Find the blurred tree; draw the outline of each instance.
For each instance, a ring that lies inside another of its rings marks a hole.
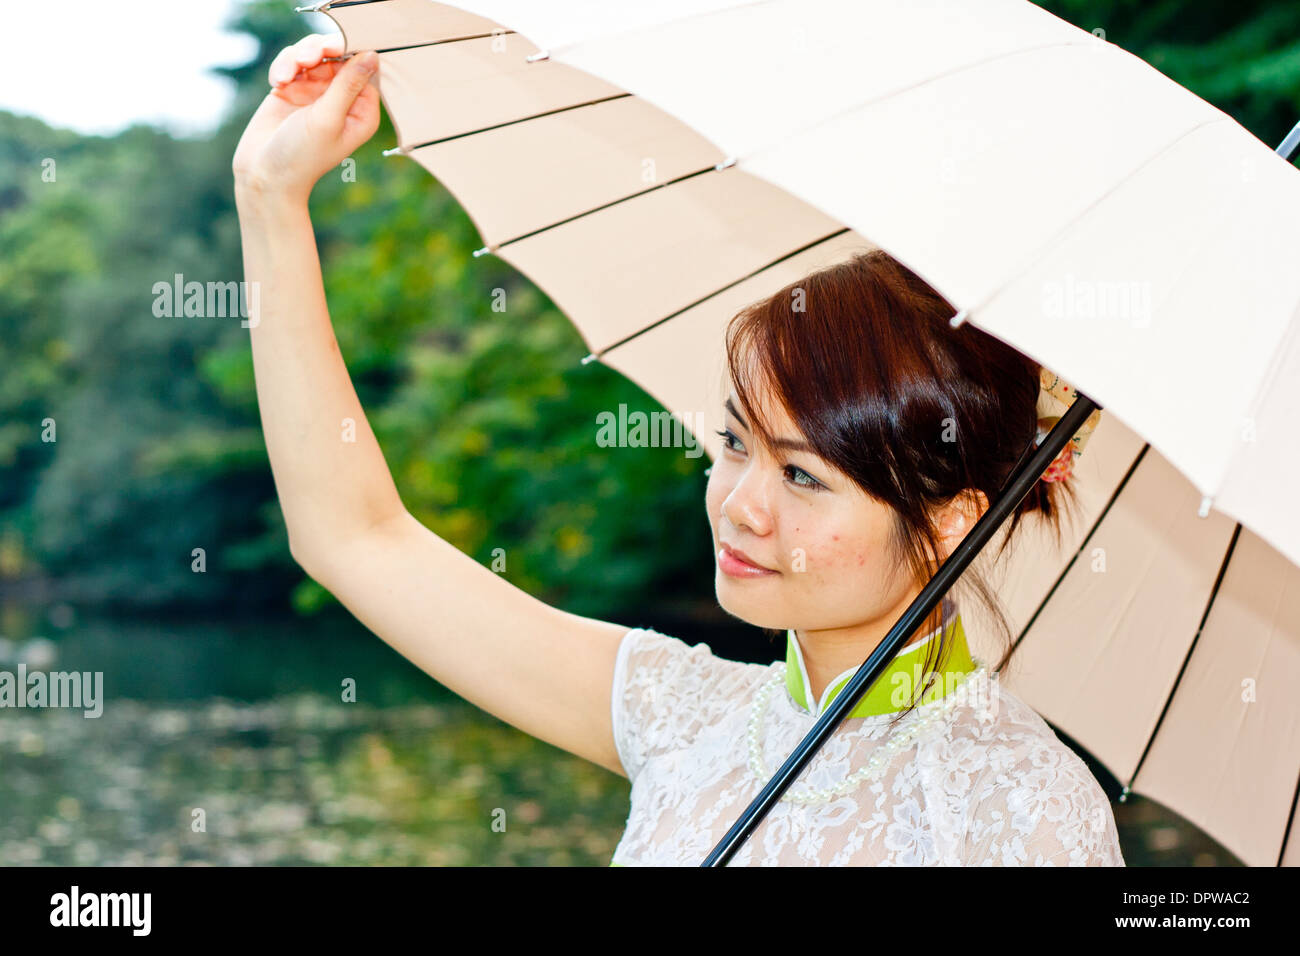
[[[233,318],[159,317],[152,312],[156,282],[237,280],[243,276],[229,165],[238,136],[265,92],[265,71],[275,52],[311,29],[285,3],[256,1],[243,7],[232,27],[254,35],[260,51],[247,65],[220,70],[238,84],[237,107],[207,141],[180,140],[142,126],[110,138],[87,138],[48,129],[37,121],[5,116],[0,132],[11,190],[0,231],[8,271],[0,274],[0,323],[18,332],[3,339],[22,375],[6,375],[0,455],[6,455],[2,523],[20,543],[22,573],[40,568],[67,598],[134,608],[179,604],[257,605],[283,601],[291,585],[304,611],[334,600],[292,565],[260,432],[247,332]],[[598,448],[595,412],[619,406],[657,410],[645,393],[602,366],[578,364],[587,350],[572,326],[527,280],[501,262],[470,257],[480,243],[473,225],[451,196],[414,163],[379,157],[394,135],[388,122],[356,156],[355,177],[326,176],[311,199],[330,305],[341,348],[408,508],[435,531],[484,564],[504,555],[505,577],[535,594],[580,613],[613,615],[657,589],[711,588],[711,558],[697,477],[708,461],[671,450]],[[58,186],[39,184],[40,157],[58,159]],[[37,424],[48,415],[58,422],[58,442],[40,444]],[[206,574],[190,570],[195,547],[205,551]]]

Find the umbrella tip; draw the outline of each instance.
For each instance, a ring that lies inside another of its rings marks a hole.
[[[730,167],[736,165],[737,159],[735,156],[728,156],[724,161],[715,165],[715,171],[720,171]]]
[[[295,7],[295,12],[319,12],[328,8],[332,0],[319,0],[316,3]]]
[[[950,319],[950,327],[955,328],[959,327],[965,322],[968,317],[968,310],[962,309]]]
[[[590,353],[581,359],[581,364],[585,365],[597,359],[598,356],[594,353]]]
[[[1212,500],[1213,500],[1211,496],[1203,496],[1198,511],[1198,517],[1203,518],[1208,516],[1211,508]]]
[[[473,251],[472,255],[477,258],[492,253],[492,250],[490,246],[485,246]]]
[[[549,59],[549,51],[545,50],[541,50],[524,58],[526,62],[531,63]]]
[[[400,146],[396,146],[382,151],[382,156],[389,156],[402,154],[406,151],[404,147]]]

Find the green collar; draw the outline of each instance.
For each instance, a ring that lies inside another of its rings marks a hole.
[[[911,701],[922,678],[926,652],[930,642],[940,634],[943,626],[897,655],[876,682],[860,700],[848,716],[859,717],[889,714],[903,710]],[[787,650],[785,684],[791,698],[802,709],[816,717],[820,716],[858,670],[857,666],[847,669],[830,682],[815,710],[811,709],[807,701],[809,681],[800,646],[793,629],[787,631]],[[975,669],[959,615],[954,612],[947,620],[946,626],[950,649],[946,661],[937,666],[934,682],[920,703],[928,703],[941,697],[959,683],[954,676],[945,679],[944,675],[967,674]]]

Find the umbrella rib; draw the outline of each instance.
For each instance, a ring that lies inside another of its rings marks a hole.
[[[995,671],[1001,671],[1001,665],[1010,661],[1053,595],[1062,584],[1078,559],[1099,529],[1101,524],[1116,502],[1150,447],[1150,443],[1145,443],[1112,493],[1110,498],[1100,512],[1068,563],[1062,570],[1022,629],[1020,635],[1016,638],[1004,659]]]
[[[439,45],[444,45],[466,41],[484,39],[510,34],[517,34],[512,30],[502,30],[495,33],[469,35],[392,47],[374,48],[375,52],[384,53],[414,49]],[[354,2],[380,2],[380,0],[354,0]],[[333,4],[337,6],[342,4]]]
[[[469,35],[390,47],[368,47],[378,53],[386,53],[461,42],[469,40],[486,39],[509,34],[518,34],[515,30],[503,28],[490,33]],[[325,0],[306,6],[295,7],[295,12],[310,12],[328,15],[328,10],[390,1],[388,0]],[[350,56],[364,50],[351,51]]]
[[[295,7],[295,12],[325,13],[329,9],[333,7],[343,7],[364,5],[375,2],[381,2],[381,0],[316,0],[318,1],[304,6]]]
[[[1205,627],[1218,594],[1228,566],[1242,530],[1242,525],[1237,523],[1224,554],[1219,570],[1194,635],[1160,713],[1134,769],[1123,789],[1119,800],[1123,801],[1130,792],[1164,721],[1183,677],[1188,667],[1196,645]]]
[[[1295,792],[1293,798],[1277,860],[1277,866],[1281,866],[1284,858],[1292,827],[1295,821],[1297,806],[1300,801],[1300,776],[1298,776]]]
[[[848,226],[806,243],[792,250],[756,269],[718,288],[605,347],[597,352],[592,353],[582,359],[582,365],[600,359],[609,352],[718,295],[801,253],[850,231]]]
[[[631,93],[623,92],[616,94],[541,112],[468,131],[439,138],[401,148],[401,152],[408,153],[419,149],[529,121],[535,119],[589,106],[632,96]]]
[[[723,169],[722,164],[709,166],[687,173],[683,173],[648,189],[643,189],[592,207],[546,224],[537,228],[498,243],[494,246],[485,246],[474,251],[474,255],[478,256],[485,255],[489,252],[494,252],[505,246],[509,246],[513,243],[522,241],[577,220],[620,204],[662,190],[664,186],[674,186],[678,183],[708,173],[716,173]]]

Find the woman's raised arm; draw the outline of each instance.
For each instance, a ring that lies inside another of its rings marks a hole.
[[[379,93],[370,82],[379,64],[375,53],[361,54],[343,63],[324,59],[342,54],[341,38],[315,35],[281,52],[269,69],[272,89],[243,134],[232,164],[242,240],[257,397],[274,480],[295,560],[375,633],[441,683],[501,719],[549,743],[621,773],[610,720],[610,692],[617,646],[627,627],[561,612],[520,590],[425,528],[406,511],[353,387],[331,326],[307,200],[314,183],[373,135],[379,121]]]

